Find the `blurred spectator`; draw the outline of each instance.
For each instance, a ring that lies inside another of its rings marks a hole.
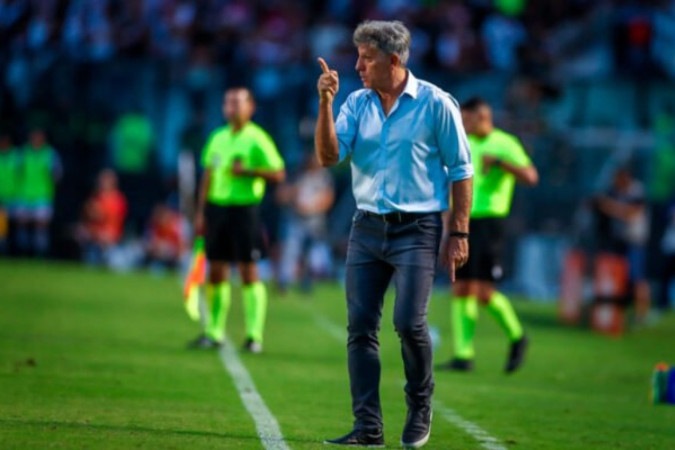
[[[656,306],[661,310],[667,309],[669,305],[667,280],[669,271],[666,256],[663,251],[662,244],[666,230],[669,225],[672,204],[675,200],[675,146],[675,102],[666,105],[655,118],[654,129],[655,144],[651,156],[648,188],[652,211],[650,232],[651,234],[650,261],[652,268],[651,273],[657,276],[657,297]]]
[[[526,8],[527,0],[495,0],[494,2],[496,7],[503,14],[507,16],[518,16],[523,13],[524,9]]]
[[[134,112],[122,115],[114,126],[112,133],[112,161],[115,168],[122,174],[141,174],[147,171],[148,167],[151,162],[151,157],[154,141],[154,136],[151,123],[148,118],[139,113]]]
[[[166,204],[157,204],[153,210],[148,226],[145,243],[146,259],[146,263],[150,268],[163,269],[174,269],[178,267],[180,260],[186,249],[187,229],[187,225],[185,221],[178,212],[174,210]]]
[[[45,49],[52,39],[56,30],[56,20],[57,0],[31,0],[32,16],[27,26],[26,33],[26,44],[31,51],[36,54]]]
[[[111,15],[115,18],[115,39],[119,52],[123,55],[134,57],[140,57],[145,55],[150,47],[150,30],[148,17],[146,15],[143,6],[143,2],[136,0],[124,0],[110,5],[114,7],[114,11]]]
[[[614,68],[611,35],[613,9],[605,2],[598,2],[595,7],[571,12],[569,16],[551,28],[548,33],[539,31],[545,43],[544,45],[549,54],[550,62],[549,77],[563,83],[573,80],[599,79],[608,76]],[[536,51],[537,44],[527,46],[530,51]],[[539,73],[539,77],[547,77],[546,72]],[[528,51],[524,50],[521,54]]]
[[[125,197],[119,190],[117,184],[117,175],[111,170],[107,169],[102,171],[98,176],[95,191],[87,200],[83,208],[81,222],[76,229],[76,238],[81,246],[84,259],[88,264],[94,265],[107,264],[110,250],[120,243],[124,230],[124,223],[127,212],[127,203]]]
[[[665,301],[662,302],[661,309],[665,310],[671,308],[675,301],[675,202],[671,207],[669,217],[669,223],[664,234],[661,244],[661,248],[665,257],[665,261],[663,277],[663,284]]]
[[[116,53],[116,45],[114,37],[115,31],[111,15],[110,1],[105,0],[97,1],[90,1],[83,0],[69,2],[61,31],[61,39],[65,50],[69,56],[77,60],[88,61],[104,61],[109,59]]]
[[[111,142],[111,152],[112,166],[118,175],[120,188],[129,201],[129,216],[127,222],[132,233],[138,236],[142,234],[149,217],[148,213],[151,209],[157,195],[158,188],[157,184],[154,149],[155,138],[151,122],[145,115],[137,112],[131,112],[123,115],[119,118],[112,131]]]
[[[506,72],[513,72],[517,71],[518,67],[516,58],[518,47],[525,43],[527,37],[526,32],[522,24],[518,20],[498,13],[494,13],[487,18],[483,24],[481,32],[483,40],[485,43],[487,58],[492,68]]]
[[[312,59],[325,55],[336,55],[343,46],[351,41],[351,34],[348,28],[342,22],[331,17],[323,17],[316,22],[309,30],[309,48]]]
[[[633,294],[636,311],[636,321],[643,322],[647,319],[650,307],[650,289],[646,274],[646,253],[645,248],[648,238],[649,229],[646,199],[642,184],[633,177],[629,169],[621,167],[615,172],[610,190],[597,198],[597,207],[600,213],[606,217],[608,226],[604,250],[623,256],[627,259],[629,267],[629,279],[633,287]]]
[[[441,31],[436,39],[436,57],[441,67],[454,70],[462,70],[473,69],[484,66],[485,52],[481,42],[472,26],[472,15],[470,9],[460,2],[450,2],[439,6],[439,13],[441,17]]]
[[[662,71],[670,77],[675,77],[675,58],[672,57],[675,44],[675,1],[664,1],[659,3],[658,7],[654,9],[652,17],[653,27],[653,34],[651,52],[655,61],[660,67]]]
[[[320,165],[313,152],[306,156],[303,170],[294,182],[280,186],[277,190],[277,199],[280,204],[289,207],[289,216],[287,234],[283,245],[279,275],[279,286],[282,291],[299,278],[296,274],[300,273],[301,287],[306,291],[310,289],[312,276],[318,274],[326,275],[331,265],[329,247],[327,241],[327,214],[335,200],[333,180],[329,171]]]
[[[196,15],[196,6],[190,2],[179,2],[172,0],[155,2],[156,10],[151,9],[148,13],[151,31],[150,34],[150,40],[151,54],[159,56],[166,57],[172,60],[183,58],[188,54],[190,33],[192,32]]]
[[[14,147],[10,134],[3,131],[0,135],[0,254],[7,254],[9,250],[9,244],[10,222],[15,211],[17,198],[17,188],[19,184],[19,179],[20,157],[18,149]]]
[[[614,45],[616,62],[618,68],[632,75],[643,78],[653,74],[653,65],[651,57],[652,25],[651,18],[652,8],[644,2],[640,2],[632,0],[626,0],[619,3],[615,13]]]
[[[46,256],[49,250],[50,225],[53,214],[53,204],[56,184],[62,175],[62,168],[60,159],[57,153],[48,143],[44,130],[35,127],[30,133],[29,140],[22,154],[19,174],[17,220],[17,242],[20,252],[25,255],[30,254],[38,256]]]
[[[303,38],[305,30],[300,27],[298,22],[304,15],[302,9],[298,7],[297,2],[279,2],[279,4],[267,7],[265,13],[261,16],[258,24],[252,31],[247,47],[248,59],[255,65],[283,65],[298,60],[302,53],[302,47],[305,43]]]
[[[193,115],[181,134],[180,139],[181,149],[178,156],[177,167],[178,198],[179,210],[183,215],[191,220],[194,216],[196,199],[197,188],[196,183],[201,177],[199,162],[201,147],[206,140],[207,135],[205,129],[205,118],[203,112],[196,111]]]
[[[207,99],[214,75],[214,69],[212,55],[209,46],[205,45],[200,45],[193,48],[190,57],[190,61],[186,71],[185,80],[190,99],[191,105],[193,110],[199,111],[204,109],[207,103]]]

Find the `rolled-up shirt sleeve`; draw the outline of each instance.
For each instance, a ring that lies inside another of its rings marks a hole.
[[[352,93],[345,101],[341,107],[335,123],[335,127],[339,150],[339,160],[341,161],[348,157],[353,151],[357,129],[357,124],[355,114],[355,97]]]
[[[441,155],[444,162],[447,167],[448,181],[450,182],[464,180],[472,177],[474,173],[471,157],[470,149],[463,125],[459,108],[457,104],[450,95],[439,96],[435,113],[436,119],[436,137]]]

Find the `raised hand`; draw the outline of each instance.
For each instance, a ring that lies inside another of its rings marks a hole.
[[[339,79],[337,71],[330,69],[323,58],[319,57],[318,62],[322,70],[322,73],[319,77],[317,84],[318,91],[321,100],[332,101],[339,90]]]

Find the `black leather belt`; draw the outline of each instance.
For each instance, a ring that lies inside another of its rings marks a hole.
[[[392,212],[384,214],[380,214],[368,211],[361,210],[365,216],[376,218],[386,223],[409,223],[414,221],[422,217],[433,213],[430,212],[425,212],[421,213],[417,212]]]

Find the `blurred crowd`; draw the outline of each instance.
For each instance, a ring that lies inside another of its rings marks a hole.
[[[452,92],[460,101],[478,93],[494,104],[497,122],[522,138],[542,176],[541,186],[516,198],[510,232],[572,234],[572,216],[579,203],[599,192],[596,186],[606,160],[626,160],[626,142],[611,134],[582,135],[568,131],[600,124],[616,132],[635,131],[633,176],[644,182],[646,213],[649,217],[646,266],[651,279],[673,254],[671,211],[675,196],[672,180],[675,173],[675,93],[667,88],[675,77],[675,0],[269,0],[0,0],[0,144],[0,186],[13,192],[1,200],[0,228],[5,252],[83,259],[93,264],[173,267],[189,250],[192,203],[200,151],[209,132],[222,123],[221,94],[227,86],[246,85],[255,93],[258,105],[255,120],[270,131],[286,161],[292,181],[269,192],[262,209],[274,260],[281,262],[276,274],[282,289],[297,280],[308,287],[312,276],[330,275],[341,258],[353,204],[346,168],[325,172],[309,160],[316,101],[316,56],[322,56],[342,74],[338,103],[360,83],[355,74],[351,31],[363,19],[399,19],[406,23],[414,34],[410,63],[413,72]],[[45,153],[40,184],[49,196],[47,209],[34,207],[26,194],[30,156]],[[535,264],[525,260],[523,280],[531,280]]]
[[[142,247],[141,260],[121,262],[125,264],[160,266],[175,269],[180,263],[189,237],[185,219],[169,202],[152,205],[151,213],[142,217],[140,222],[132,224],[128,198],[128,194],[133,197],[132,203],[137,210],[151,207],[141,196],[134,195],[132,183],[126,194],[119,189],[117,173],[111,169],[104,169],[96,176],[95,185],[78,207],[79,213],[75,220],[65,228],[59,238],[62,242],[67,241],[77,246],[77,256],[87,263],[93,265],[113,265],[116,252],[123,243],[125,236],[138,236]],[[0,133],[0,256],[43,257],[52,256],[51,240],[54,231],[51,227],[54,210],[55,193],[64,174],[59,153],[50,145],[43,129],[35,128],[30,131],[28,141],[23,145],[15,145],[9,133]]]
[[[46,68],[58,57],[84,62],[102,62],[118,57],[154,58],[186,62],[197,66],[215,63],[229,65],[282,65],[300,62],[319,55],[351,61],[350,30],[363,19],[400,19],[413,30],[413,65],[422,64],[459,71],[494,70],[555,77],[605,75],[616,72],[675,75],[675,64],[668,55],[673,42],[674,4],[669,0],[371,0],[367,1],[341,0],[322,1],[306,0],[245,1],[240,0],[3,0],[0,4],[0,39],[6,52],[10,54],[8,78],[15,78],[25,71],[24,64]],[[29,62],[23,61],[22,55],[31,58]],[[590,65],[583,61],[593,59]]]
[[[56,183],[62,175],[62,166],[58,154],[47,142],[44,131],[36,128],[30,131],[27,144],[19,148],[15,147],[9,133],[0,133],[0,254],[9,252],[10,242],[21,254],[33,254],[39,256],[46,256],[49,250],[49,228],[53,212],[53,202]],[[10,230],[15,238],[10,241]]]

